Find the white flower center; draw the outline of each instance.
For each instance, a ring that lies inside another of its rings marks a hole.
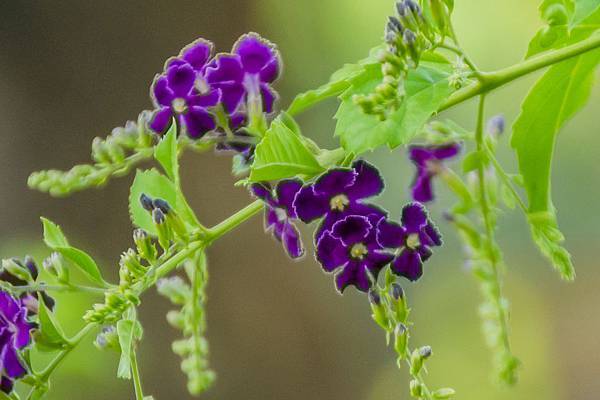
[[[406,246],[411,249],[413,249],[413,250],[417,248],[421,245],[419,235],[416,233],[411,233],[413,234],[409,234],[406,240]]]
[[[185,99],[181,98],[175,98],[172,102],[172,107],[175,113],[180,114],[185,113],[187,110],[187,105]]]
[[[349,203],[349,200],[347,196],[343,194],[339,194],[339,195],[333,197],[330,201],[330,206],[331,210],[343,211]]]

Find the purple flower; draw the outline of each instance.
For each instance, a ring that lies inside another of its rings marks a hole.
[[[288,255],[292,258],[299,258],[304,254],[304,250],[299,233],[292,220],[297,218],[294,210],[292,204],[297,192],[302,188],[302,181],[290,179],[280,181],[274,190],[268,183],[252,184],[251,189],[254,195],[264,201],[267,205],[265,212],[265,230],[272,230],[273,235],[277,240],[281,241]]]
[[[278,95],[269,85],[279,77],[281,66],[279,54],[274,45],[254,33],[250,33],[242,36],[234,46],[232,54],[222,54],[215,59],[206,70],[206,79],[210,86],[221,90],[221,101],[226,112],[230,114],[252,108],[253,102],[260,101],[261,111],[268,113],[272,112],[274,102]]]
[[[376,241],[376,226],[383,217],[378,214],[371,214],[367,216],[357,215],[350,215],[336,222],[330,230],[324,232],[317,243],[316,257],[326,272],[336,272],[335,280],[337,289],[342,293],[348,285],[353,285],[359,290],[365,292],[371,287],[372,281],[376,279],[381,269],[393,259],[393,255],[383,251],[383,247]]]
[[[401,221],[402,225],[382,219],[377,226],[377,240],[380,245],[387,249],[397,249],[397,254],[392,263],[391,268],[394,273],[398,275],[403,276],[412,281],[415,281],[420,278],[423,272],[423,262],[427,260],[432,254],[430,247],[442,245],[441,236],[437,229],[429,219],[425,207],[418,203],[411,203],[403,208]]]
[[[31,338],[31,331],[35,326],[27,320],[27,309],[16,299],[6,292],[0,290],[0,358],[1,372],[0,389],[6,393],[10,393],[14,380],[21,377],[27,373],[27,372],[20,359],[18,352],[30,344]]]
[[[338,168],[332,169],[323,174],[312,184],[304,186],[297,195],[294,203],[294,207],[299,219],[306,223],[325,217],[323,222],[316,235],[317,241],[321,233],[328,229],[337,221],[349,215],[368,215],[372,213],[382,216],[386,215],[385,211],[371,205],[363,204],[363,200],[380,194],[384,187],[384,183],[378,170],[372,165],[362,160],[359,160],[353,163],[352,168]]]
[[[186,47],[179,56],[168,61],[165,73],[156,77],[152,87],[151,93],[156,110],[149,127],[156,132],[163,134],[167,131],[173,118],[189,137],[195,139],[202,137],[205,133],[215,129],[216,125],[214,116],[209,112],[209,108],[216,106],[219,101],[220,95],[219,91],[207,84],[204,76],[205,68],[212,52],[212,44],[203,40],[199,40]]]
[[[411,146],[409,150],[410,158],[417,168],[417,173],[412,185],[412,196],[414,200],[425,203],[433,200],[434,198],[431,179],[443,170],[442,161],[453,157],[457,155],[460,149],[458,142],[445,145],[437,146]]]

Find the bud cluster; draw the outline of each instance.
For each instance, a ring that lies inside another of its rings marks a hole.
[[[383,80],[375,89],[373,93],[362,95],[355,95],[353,99],[356,104],[360,106],[365,113],[378,116],[381,120],[385,120],[389,110],[394,111],[401,103],[405,95],[404,81],[409,70],[418,66],[423,52],[433,45],[435,38],[435,32],[423,15],[422,10],[418,3],[413,0],[401,0],[396,3],[396,15],[390,17],[386,26],[384,39],[387,47],[380,55],[381,68],[383,76]]]
[[[189,233],[184,221],[166,200],[158,198],[153,199],[147,195],[142,193],[139,200],[143,208],[151,214],[154,225],[155,225],[159,244],[163,250],[168,249],[171,242],[178,238],[186,242],[189,237]]]
[[[43,290],[44,282],[38,282],[39,272],[37,265],[31,256],[27,256],[22,260],[15,258],[3,259],[1,263],[0,274],[0,286],[4,287],[9,292],[16,292],[21,303],[27,310],[29,315],[34,315],[38,313],[39,307],[39,299],[42,298],[45,304],[49,309],[53,309],[55,304],[55,300]]]
[[[29,187],[59,197],[68,195],[74,192],[103,185],[112,176],[121,176],[127,173],[135,163],[152,156],[152,147],[155,142],[156,135],[146,127],[151,116],[147,110],[139,114],[137,122],[128,121],[124,127],[115,128],[109,136],[104,139],[97,137],[92,141],[92,158],[95,164],[87,164],[77,165],[68,171],[52,170],[39,171],[31,174],[28,180]]]

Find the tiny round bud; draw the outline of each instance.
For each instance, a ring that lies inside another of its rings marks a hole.
[[[166,200],[158,198],[157,198],[153,200],[153,204],[154,208],[157,208],[161,210],[164,214],[168,214],[171,210],[171,208],[169,204]]]
[[[369,300],[372,305],[377,306],[381,305],[381,298],[379,294],[376,290],[373,289],[368,292],[368,296]]]
[[[165,221],[165,216],[162,210],[158,208],[155,208],[152,212],[152,217],[155,224],[163,224]]]
[[[143,208],[147,210],[147,211],[151,211],[155,208],[153,204],[153,200],[148,196],[146,194],[142,193],[139,200]]]
[[[390,294],[393,299],[397,301],[403,299],[404,297],[404,292],[402,288],[399,284],[395,283],[393,283],[390,290]]]
[[[38,268],[34,260],[31,256],[27,255],[24,259],[24,264],[31,274],[34,280],[36,280],[38,276]]]
[[[419,353],[421,357],[425,359],[429,358],[432,354],[432,348],[429,346],[424,346],[419,349]]]

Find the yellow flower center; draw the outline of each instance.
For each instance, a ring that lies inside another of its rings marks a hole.
[[[406,240],[406,246],[410,248],[411,249],[415,249],[419,247],[421,243],[420,244],[420,239],[418,234],[416,233],[411,233],[413,234],[409,234]]]
[[[175,98],[172,102],[172,107],[175,113],[180,114],[181,114],[187,111],[187,105],[185,100],[181,98]]]
[[[352,258],[361,260],[368,254],[368,250],[366,246],[362,243],[357,243],[352,246],[352,247],[350,251],[350,254]]]
[[[198,92],[203,95],[208,93],[210,90],[210,88],[206,81],[201,77],[198,77],[195,81],[194,85]]]
[[[330,201],[330,206],[331,210],[343,211],[349,203],[349,200],[347,196],[343,194],[339,194],[339,195],[333,197]]]

